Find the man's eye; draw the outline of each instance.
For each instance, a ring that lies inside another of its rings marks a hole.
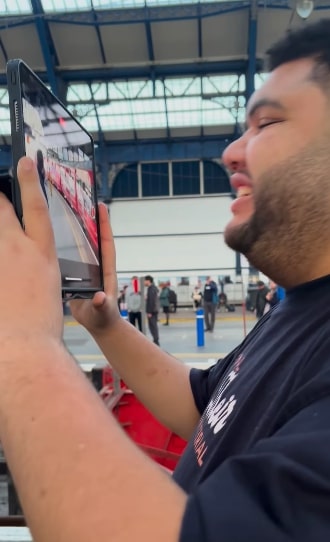
[[[282,122],[279,120],[261,120],[258,125],[258,129],[261,129],[271,125],[276,124]]]

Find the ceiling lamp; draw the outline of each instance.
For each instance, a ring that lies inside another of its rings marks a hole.
[[[314,1],[312,0],[297,0],[295,8],[297,13],[301,18],[305,20],[310,16],[313,11],[314,7]]]

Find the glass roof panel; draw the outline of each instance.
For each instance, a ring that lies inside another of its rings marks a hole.
[[[108,93],[108,88],[106,83],[94,83],[91,85],[91,89],[94,100],[104,100],[108,99],[109,94]]]
[[[45,12],[64,12],[87,11],[91,10],[91,0],[42,0],[43,8]]]
[[[255,88],[256,90],[260,88],[269,75],[269,73],[256,73],[254,79]]]
[[[137,7],[143,7],[145,3],[144,0],[93,0],[93,4],[95,9],[119,9]]]
[[[169,113],[168,117],[169,123],[171,127],[183,127],[198,126],[202,126],[202,111],[195,111],[185,111]]]
[[[201,97],[181,97],[179,98],[171,98],[166,100],[167,108],[169,112],[187,111],[191,111],[197,109],[201,110],[202,106]]]
[[[241,77],[235,74],[230,75],[224,75],[203,77],[202,83],[203,85],[203,93],[208,94],[245,92],[245,76]]]
[[[133,115],[137,114],[160,113],[165,112],[165,101],[162,99],[155,99],[153,100],[135,100],[130,102],[131,108],[131,112]]]
[[[101,115],[131,115],[131,102],[127,100],[128,101],[113,102],[108,105],[98,108],[98,114]]]
[[[93,2],[95,8],[105,8],[109,9],[114,8],[123,8],[140,7],[146,5],[150,7],[160,6],[185,5],[189,4],[206,3],[210,3],[220,1],[218,0],[144,0],[94,0]]]
[[[138,97],[142,92],[143,94],[152,97],[152,90],[151,81],[146,86],[146,81],[120,81],[110,84],[110,98],[115,98],[116,96],[127,99],[131,98],[133,99]]]
[[[220,1],[218,0],[93,0],[93,5],[94,9],[108,9],[106,10],[117,9],[142,8],[146,6],[151,7],[179,6],[182,5],[204,3],[212,3]],[[66,12],[90,10],[92,6],[91,0],[42,0],[43,7],[46,12]],[[29,1],[28,0],[15,0],[18,5],[18,1],[22,4]],[[8,0],[6,1],[14,4],[14,0]]]
[[[10,134],[10,116],[8,104],[9,102],[8,96],[8,92],[6,88],[0,88],[0,135],[4,135],[5,136]]]
[[[7,136],[5,135],[10,135],[11,130],[10,127],[10,122],[9,109],[7,105],[0,104],[0,135]]]
[[[88,101],[92,99],[92,97],[90,89],[88,85],[86,84],[73,84],[69,86],[67,94],[67,102],[79,102]]]
[[[196,95],[200,95],[201,91],[201,81],[200,77],[189,77],[187,78],[167,78],[164,82],[165,92],[167,96],[179,96]]]
[[[234,124],[238,121],[244,120],[245,110],[245,97],[240,92],[245,86],[245,79],[237,75],[220,75],[201,78],[197,77],[171,78],[153,81],[149,80],[123,81],[93,83],[90,87],[86,84],[72,84],[68,90],[67,98],[82,124],[89,130],[91,125],[97,125],[96,108],[102,130],[119,130],[151,128],[163,128],[227,124]],[[208,92],[201,93],[202,85]]]
[[[0,121],[9,120],[9,115],[6,107],[0,106]],[[2,130],[1,131],[2,133]]]
[[[8,93],[7,88],[0,88],[0,104],[3,105],[8,105],[9,103],[9,97]],[[8,116],[9,114],[9,108],[8,110]]]
[[[107,131],[133,130],[133,120],[132,116],[117,115],[117,116],[100,116],[100,122],[102,130]]]
[[[10,120],[4,119],[3,120],[1,113],[0,115],[0,135],[6,136],[10,135],[11,130],[10,129]],[[3,108],[0,108],[0,113],[2,109]]]
[[[70,110],[89,132],[98,132],[98,117],[102,130],[127,130],[149,128],[157,128],[197,126],[206,126],[244,122],[245,112],[245,96],[238,94],[241,84],[237,75],[230,76],[216,76],[204,78],[195,77],[189,78],[174,78],[152,81],[120,81],[108,83],[96,82],[90,85],[84,84],[73,84],[69,86],[67,96]],[[0,88],[0,102],[1,116],[0,133],[9,135],[10,129],[8,102],[8,94],[6,88]],[[232,95],[226,91],[225,96],[219,91],[213,91],[218,87],[227,89],[231,88]],[[202,83],[204,88],[214,90],[201,94],[199,90]],[[268,75],[264,74],[257,74],[258,78],[262,80]],[[164,87],[167,93],[164,97]]]
[[[90,132],[98,132],[98,124],[96,115],[95,113],[82,118],[84,119],[79,119],[85,128],[87,130]]]
[[[140,84],[139,85],[135,87],[135,91],[134,96],[136,98],[154,98],[156,94],[155,91],[155,86],[152,80],[145,80],[147,81],[140,82]],[[157,81],[158,83],[161,81]]]
[[[32,9],[31,5],[30,0],[0,0],[0,14],[5,15],[14,15],[32,13]]]
[[[203,116],[202,125],[220,125],[218,124],[230,125],[234,123],[234,118],[228,109],[220,109],[217,114],[216,116],[214,112],[215,111],[205,111],[203,112]]]
[[[161,127],[165,128],[167,125],[166,117],[165,113],[154,113],[150,114],[139,115],[133,116],[133,123],[135,129],[142,129],[161,128]]]
[[[197,77],[189,78],[169,78],[164,81],[158,80],[154,82],[149,80],[137,81],[120,81],[108,83],[92,83],[91,88],[86,84],[79,84],[71,85],[67,97],[68,102],[74,102],[82,100],[91,100],[93,96],[96,101],[113,100],[121,100],[162,97],[165,95],[169,97],[173,96],[199,96],[201,93],[201,79]],[[227,94],[244,91],[244,86],[241,82],[242,78],[235,76],[223,76],[223,82],[218,78],[214,83],[211,77],[207,78],[203,78],[203,88],[205,94],[218,95],[223,93]],[[228,84],[228,77],[232,77],[231,78]]]

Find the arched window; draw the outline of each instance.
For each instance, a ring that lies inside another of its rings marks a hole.
[[[142,197],[148,197],[169,196],[169,183],[168,162],[162,162],[158,163],[142,163],[141,167],[142,181]]]
[[[112,198],[138,198],[138,173],[137,164],[130,164],[123,168],[118,174],[114,182],[112,190]]]
[[[204,194],[214,194],[225,193],[227,194],[231,192],[231,188],[229,178],[227,173],[223,167],[219,164],[213,161],[209,160],[203,161],[204,169]]]
[[[200,165],[199,161],[184,161],[182,162],[173,162],[172,166],[173,178],[173,195],[196,195],[200,194]]]

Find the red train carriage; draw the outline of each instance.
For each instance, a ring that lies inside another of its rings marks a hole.
[[[61,168],[62,194],[66,200],[73,211],[77,211],[76,187],[75,170],[74,168],[67,165],[68,164],[63,165],[62,163]]]
[[[76,162],[74,166],[67,162],[63,163],[59,162],[55,156],[48,155],[45,166],[47,178],[64,198],[74,213],[79,216],[85,233],[95,252],[98,250],[97,239],[96,212],[93,195],[93,188],[94,178],[92,170],[76,167]]]
[[[93,173],[91,170],[79,169],[77,167],[76,172],[77,200],[78,212],[82,219],[85,232],[94,249],[97,249],[97,229],[95,216],[96,212],[93,200],[93,196],[92,192],[93,188]]]

